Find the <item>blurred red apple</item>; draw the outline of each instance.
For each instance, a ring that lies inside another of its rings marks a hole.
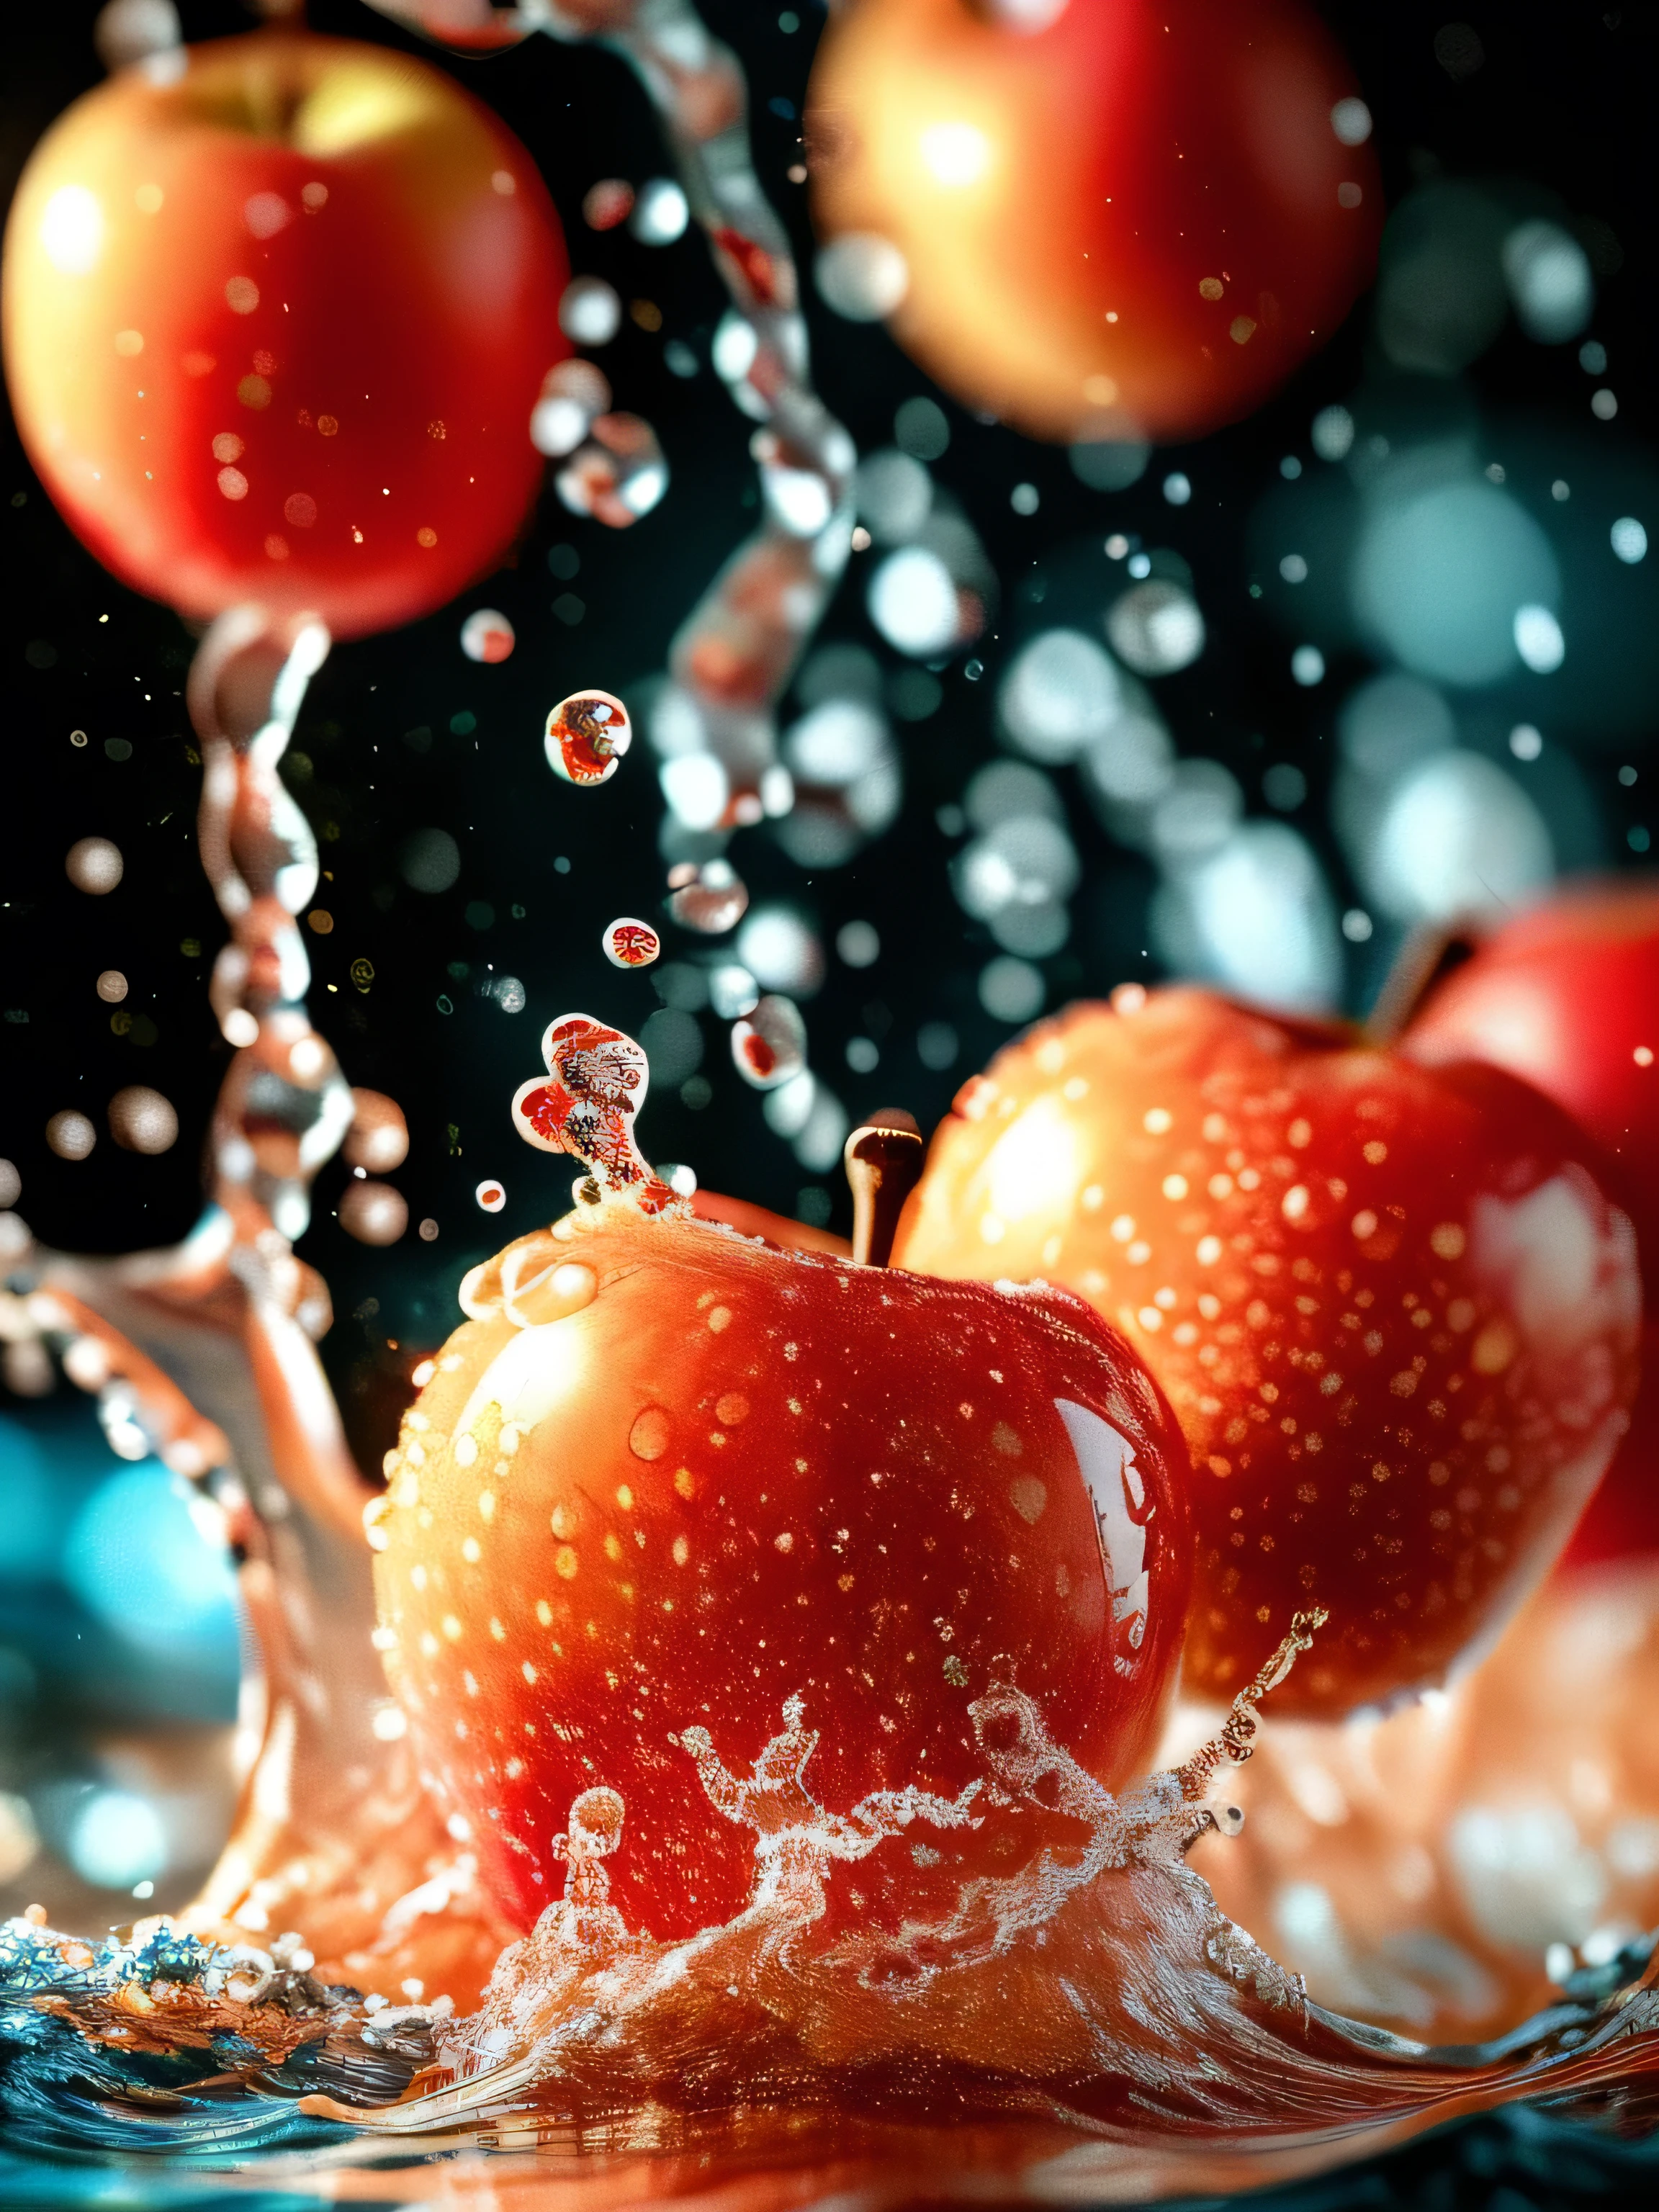
[[[276,29],[184,49],[176,78],[147,66],[124,71],[76,103],[40,143],[21,180],[6,234],[4,295],[5,370],[29,459],[76,533],[121,580],[201,619],[240,602],[318,615],[340,636],[399,624],[443,603],[507,550],[542,480],[527,428],[544,371],[569,350],[556,319],[568,269],[558,221],[532,159],[500,122],[438,72],[400,53]]]
[[[1594,1137],[1607,1158],[1609,1188],[1634,1221],[1652,1312],[1659,1251],[1659,890],[1640,880],[1588,884],[1568,890],[1502,928],[1433,989],[1400,1040],[1400,1049],[1425,1066],[1474,1058],[1509,1070],[1553,1099]],[[1567,1557],[1575,1564],[1659,1549],[1659,1467],[1656,1467],[1646,1396],[1659,1387],[1659,1330],[1646,1334],[1644,1395],[1630,1432],[1577,1531]]]
[[[1659,1263],[1659,889],[1640,881],[1579,885],[1532,909],[1498,931],[1433,988],[1400,1039],[1399,1049],[1425,1066],[1472,1058],[1505,1068],[1550,1097],[1591,1134],[1609,1160],[1614,1194],[1632,1218],[1643,1254]]]
[[[959,400],[1043,438],[1191,438],[1250,411],[1334,331],[1370,275],[1383,211],[1367,114],[1345,62],[1312,9],[1289,0],[859,0],[830,21],[808,93],[806,126],[816,220],[831,255],[827,289],[872,287],[868,312],[884,312],[904,349]]]
[[[1632,1228],[1594,1181],[1595,1149],[1549,1101],[1496,1069],[1465,1064],[1432,1072],[1332,1029],[1289,1024],[1183,988],[1077,1008],[1016,1042],[959,1095],[900,1230],[896,1265],[952,1276],[1044,1278],[1080,1291],[1133,1341],[1171,1400],[1189,1444],[1197,1574],[1183,1677],[1192,1695],[1231,1695],[1297,1608],[1318,1603],[1331,1613],[1313,1653],[1278,1697],[1289,1711],[1334,1715],[1431,1685],[1498,1625],[1559,1553],[1622,1435],[1635,1386],[1640,1300]]]

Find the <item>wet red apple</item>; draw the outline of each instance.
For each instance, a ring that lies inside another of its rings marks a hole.
[[[1632,1217],[1643,1252],[1659,1262],[1659,889],[1639,881],[1589,884],[1570,890],[1507,924],[1433,987],[1400,1039],[1400,1050],[1425,1066],[1471,1058],[1503,1067],[1549,1097],[1590,1133],[1607,1156],[1619,1200]]]
[[[1595,1149],[1549,1101],[1496,1069],[1463,1063],[1431,1072],[1336,1030],[1283,1022],[1194,988],[1076,1007],[1013,1043],[957,1097],[900,1230],[896,1264],[949,1277],[1039,1277],[1077,1289],[1124,1331],[1168,1393],[1190,1445],[1189,1491],[1197,1536],[1194,1601],[1184,1662],[1188,1692],[1220,1698],[1236,1687],[1297,1608],[1317,1602],[1331,1618],[1279,1702],[1290,1711],[1333,1715],[1432,1685],[1498,1626],[1565,1542],[1624,1431],[1635,1384],[1640,1300],[1632,1229],[1594,1179]]]
[[[1370,120],[1346,64],[1314,12],[1293,0],[862,0],[830,17],[808,93],[806,127],[816,223],[855,285],[861,258],[899,343],[957,398],[1043,438],[1190,438],[1249,411],[1333,332],[1370,276],[1383,212],[1379,173],[1369,144]]]
[[[1596,1139],[1607,1158],[1609,1188],[1634,1221],[1652,1312],[1659,1258],[1659,890],[1641,880],[1583,884],[1510,922],[1433,989],[1401,1038],[1400,1049],[1427,1066],[1472,1058],[1505,1068],[1553,1098]],[[1659,1338],[1650,1324],[1644,1364],[1644,1395],[1629,1435],[1576,1533],[1568,1557],[1577,1563],[1659,1549],[1659,1468],[1654,1462],[1651,1419],[1644,1419],[1646,1389],[1659,1388]]]
[[[773,1212],[753,1203],[700,1188],[692,1199],[693,1209],[701,1218],[725,1223],[750,1238],[760,1238],[787,1249],[811,1251],[846,1257],[851,1250],[847,1240],[828,1231]]]
[[[1175,1426],[1139,1360],[1083,1303],[1061,1293],[932,1282],[746,1238],[724,1225],[610,1198],[514,1245],[467,1280],[468,1312],[404,1422],[374,1540],[383,1645],[426,1764],[479,1838],[505,1905],[527,1927],[563,1880],[550,1852],[577,1794],[600,1784],[622,1793],[629,1844],[613,1862],[614,1899],[631,1926],[682,1935],[739,1910],[753,1881],[755,1836],[714,1810],[684,1738],[702,1729],[735,1772],[780,1733],[788,1698],[818,1741],[805,1780],[817,1802],[840,1814],[873,1792],[915,1787],[952,1802],[981,1770],[968,1708],[997,1679],[1035,1696],[1056,1737],[1110,1784],[1149,1759],[1174,1676],[1190,1583],[1190,1533],[1170,1463]],[[976,1830],[920,1818],[862,1862],[833,1909],[889,1921],[975,1863]]]
[[[20,183],[6,234],[4,359],[12,401],[28,455],[74,531],[121,580],[201,619],[242,601],[317,614],[340,636],[399,624],[443,603],[507,550],[542,480],[527,428],[544,371],[570,349],[556,323],[568,267],[558,221],[531,157],[501,124],[446,77],[406,54],[277,29],[182,49],[180,73],[126,70],[76,103],[41,140]]]

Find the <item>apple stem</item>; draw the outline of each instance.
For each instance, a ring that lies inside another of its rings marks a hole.
[[[852,1255],[856,1265],[885,1267],[890,1262],[903,1206],[921,1177],[925,1149],[915,1118],[901,1109],[878,1110],[850,1134],[844,1147],[843,1163],[855,1206]]]

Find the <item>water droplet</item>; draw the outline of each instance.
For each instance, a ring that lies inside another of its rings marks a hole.
[[[629,1437],[629,1449],[636,1457],[648,1463],[661,1458],[668,1449],[672,1431],[671,1418],[661,1407],[649,1406],[641,1412],[632,1425]]]
[[[779,1087],[805,1070],[807,1036],[804,1020],[793,1001],[778,994],[761,998],[751,1015],[735,1023],[732,1033],[732,1058],[740,1074],[752,1087],[767,1091]]]
[[[410,1212],[404,1196],[391,1185],[371,1180],[351,1182],[342,1195],[337,1213],[341,1226],[356,1240],[372,1246],[387,1246],[398,1241],[406,1231]]]
[[[558,315],[562,329],[576,344],[586,347],[604,345],[614,337],[620,325],[622,313],[621,300],[613,287],[597,276],[578,276],[567,288],[559,302]]]
[[[538,452],[550,458],[562,459],[581,444],[594,420],[610,410],[612,395],[610,384],[599,369],[590,362],[569,358],[548,372],[531,418],[530,438]],[[567,579],[576,573],[576,567],[555,564],[554,554],[562,554],[574,561],[573,548],[554,548],[549,557],[554,574]]]
[[[836,313],[855,322],[870,322],[883,319],[901,306],[909,289],[909,268],[903,253],[890,240],[876,233],[848,232],[828,243],[818,254],[813,272],[821,295]]]
[[[623,916],[613,921],[605,931],[602,941],[606,958],[614,966],[626,969],[641,969],[656,962],[662,946],[659,933],[648,925],[633,917]]]
[[[720,966],[708,972],[709,1002],[714,1013],[722,1019],[733,1020],[753,1012],[761,994],[755,979],[746,968],[734,963]]]
[[[667,489],[670,474],[661,445],[649,422],[635,414],[617,411],[602,415],[592,422],[590,437],[573,454],[554,480],[560,500],[571,513],[595,519],[611,528],[626,528],[658,505]]]
[[[611,694],[595,690],[569,695],[550,713],[546,722],[544,747],[549,763],[562,779],[578,786],[595,786],[611,779],[632,742],[632,726],[624,704]]]
[[[706,934],[720,934],[736,926],[748,908],[748,890],[727,860],[715,859],[702,865],[682,861],[669,874],[670,896],[668,904],[672,916],[679,925]]]
[[[113,890],[121,882],[125,871],[124,858],[118,848],[108,839],[93,836],[81,839],[70,848],[64,864],[70,880],[76,888],[91,896],[103,896]]]
[[[582,198],[583,218],[590,228],[600,232],[613,229],[625,221],[634,207],[635,196],[632,185],[622,179],[604,179],[592,185]]]
[[[460,872],[460,850],[454,838],[442,829],[432,828],[416,831],[405,841],[399,855],[399,871],[406,884],[419,891],[433,896],[452,887]]]
[[[167,1152],[177,1140],[179,1122],[174,1107],[161,1093],[145,1085],[125,1086],[112,1097],[107,1112],[111,1135],[118,1146],[131,1152],[152,1156]]]
[[[267,191],[254,194],[245,204],[243,210],[244,220],[251,234],[262,241],[276,234],[293,220],[293,210],[279,192]]]
[[[60,1158],[78,1162],[87,1158],[94,1148],[97,1139],[96,1131],[89,1118],[78,1111],[65,1109],[52,1115],[46,1127],[46,1139],[50,1149]]]
[[[578,1202],[596,1202],[605,1194],[625,1193],[647,1214],[684,1206],[667,1183],[654,1174],[638,1150],[633,1122],[647,1095],[650,1066],[643,1047],[623,1032],[584,1014],[573,1013],[550,1023],[541,1041],[550,1079],[533,1079],[520,1086],[511,1106],[514,1122],[525,1140],[544,1151],[568,1153],[586,1162],[591,1174],[577,1182]],[[591,1199],[581,1185],[592,1184]]]
[[[459,633],[462,649],[468,659],[493,665],[505,660],[513,652],[516,641],[514,627],[506,616],[492,607],[476,609],[465,620]]]
[[[643,244],[658,247],[672,244],[685,233],[690,219],[689,204],[683,188],[670,178],[652,179],[641,188],[630,226],[633,235]]]
[[[406,1119],[394,1099],[372,1090],[355,1088],[353,1091],[353,1119],[341,1152],[347,1164],[375,1175],[387,1172],[401,1165],[408,1155],[410,1141]]]

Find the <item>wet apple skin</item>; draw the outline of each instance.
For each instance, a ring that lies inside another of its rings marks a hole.
[[[1284,1710],[1327,1717],[1409,1695],[1466,1660],[1558,1555],[1623,1431],[1637,1382],[1640,1299],[1632,1230],[1596,1185],[1597,1150],[1545,1097],[1496,1069],[1466,1063],[1431,1072],[1338,1029],[1284,1022],[1195,988],[1170,988],[1119,1014],[1105,1005],[1077,1006],[1016,1042],[966,1086],[938,1133],[895,1248],[901,1265],[957,1276],[1044,1276],[1085,1294],[1142,1352],[1184,1426],[1197,1545],[1194,1612],[1183,1663],[1187,1693],[1224,1697],[1255,1664],[1256,1636],[1281,1634],[1296,1608],[1322,1604],[1331,1619],[1279,1701]]]
[[[1065,1294],[945,1284],[775,1248],[687,1218],[646,1220],[611,1202],[541,1239],[548,1262],[593,1269],[592,1302],[551,1323],[532,1353],[559,1366],[556,1402],[504,1453],[498,1410],[474,1420],[474,1457],[455,1428],[491,1363],[526,1334],[504,1316],[468,1322],[449,1340],[392,1455],[375,1577],[390,1674],[427,1763],[478,1839],[506,1907],[527,1926],[557,1889],[548,1848],[577,1791],[605,1782],[625,1797],[628,1833],[611,1865],[614,1897],[631,1924],[672,1936],[717,1923],[742,1907],[753,1875],[753,1837],[713,1812],[678,1736],[701,1726],[736,1772],[777,1732],[784,1698],[798,1692],[819,1741],[806,1778],[821,1804],[844,1812],[869,1791],[914,1785],[951,1799],[981,1772],[967,1706],[994,1680],[1012,1680],[1037,1698],[1055,1735],[1111,1784],[1149,1763],[1173,1684],[1190,1582],[1190,1529],[1172,1465],[1180,1448],[1170,1415],[1138,1358],[1085,1305]],[[1095,1511],[1058,1400],[1109,1423],[1133,1445],[1147,1581],[1144,1620],[1115,1617]],[[835,1891],[831,1911],[890,1926],[979,1869],[975,1832],[917,1825],[864,1861]]]

